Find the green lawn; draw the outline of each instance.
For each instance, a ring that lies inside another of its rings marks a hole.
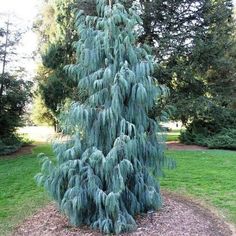
[[[166,141],[168,142],[173,141],[179,141],[179,134],[177,134],[167,133]]]
[[[215,207],[233,223],[236,224],[236,152],[231,151],[213,150],[209,150],[205,151],[168,151],[167,154],[172,157],[174,157],[177,162],[177,169],[165,171],[165,177],[161,181],[161,186],[166,189],[180,193],[190,195],[204,201],[209,205]]]
[[[166,135],[166,141],[170,142],[171,141],[179,141],[180,130],[178,129],[174,130],[172,130],[167,132]]]
[[[228,219],[236,224],[236,152],[210,150],[208,151],[167,151],[168,155],[174,157],[177,162],[177,170],[166,170],[166,177],[161,180],[162,188],[196,197],[215,207],[220,211],[227,215]],[[13,159],[0,159],[0,236],[5,235],[24,219],[48,202],[49,200],[44,192],[41,188],[36,187],[33,177],[40,169],[39,161],[36,157],[38,153],[43,152],[52,155],[49,145],[42,145],[42,144],[35,148],[33,154]]]
[[[37,187],[33,178],[36,173],[39,172],[40,168],[39,161],[36,157],[38,153],[42,152],[46,153],[51,154],[51,150],[49,145],[40,145],[34,149],[33,155],[28,155],[24,157],[20,157],[13,159],[4,159],[0,158],[0,235],[7,235],[8,232],[23,219],[47,202],[49,201],[42,189]]]

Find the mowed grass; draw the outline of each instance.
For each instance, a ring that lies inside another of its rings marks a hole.
[[[165,171],[166,177],[161,179],[161,184],[162,188],[183,194],[190,195],[204,201],[210,205],[215,207],[228,217],[226,218],[236,224],[236,152],[224,151],[210,150],[208,151],[167,151],[168,155],[175,158],[177,165],[177,169]],[[37,209],[42,207],[49,202],[49,200],[42,188],[37,187],[33,178],[40,170],[39,160],[36,158],[37,154],[43,152],[52,155],[50,145],[44,144],[35,148],[33,154],[13,159],[0,159],[0,235],[6,235],[11,231],[26,218],[33,214]]]
[[[179,141],[179,134],[177,134],[167,133],[166,140],[167,142],[178,141]]]
[[[43,152],[51,156],[52,152],[49,145],[41,145],[33,149],[33,154],[15,158],[0,157],[0,235],[6,235],[18,224],[24,219],[31,214],[37,209],[41,207],[48,202],[48,198],[42,188],[37,187],[34,180],[34,176],[40,171],[40,165],[36,154]]]
[[[168,156],[174,157],[177,163],[177,168],[174,170],[165,170],[165,177],[161,179],[161,184],[162,188],[177,192],[181,194],[189,195],[202,200],[210,206],[212,206],[218,210],[228,220],[236,225],[236,152],[219,150],[208,150],[204,151],[167,151]]]
[[[172,130],[167,132],[166,135],[166,141],[168,142],[175,141],[179,141],[180,131],[182,130],[178,129],[175,129],[177,130]]]

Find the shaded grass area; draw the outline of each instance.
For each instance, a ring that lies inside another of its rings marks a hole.
[[[48,198],[42,188],[37,187],[33,178],[38,171],[39,173],[40,167],[39,160],[36,158],[38,153],[44,152],[49,155],[53,154],[49,145],[44,144],[37,147],[33,149],[33,154],[22,156],[24,157],[10,158],[5,157],[0,159],[0,235],[6,235],[18,224],[29,215],[33,213],[37,209],[41,207],[48,202]]]
[[[204,151],[167,151],[168,156],[174,157],[177,163],[177,169],[173,170],[165,170],[165,178],[161,178],[161,186],[166,189],[180,193],[193,196],[203,200],[208,204],[218,209],[220,213],[224,215],[230,221],[236,225],[236,152],[219,150],[208,150]]]
[[[161,179],[161,184],[162,188],[182,194],[190,195],[203,200],[210,205],[215,207],[224,214],[226,215],[229,220],[236,224],[236,152],[228,151],[209,150],[205,151],[167,151],[168,156],[174,157],[177,163],[177,169],[165,171],[166,177]],[[27,155],[13,159],[0,159],[0,235],[6,235],[17,225],[23,220],[40,208],[46,204],[49,200],[42,188],[37,187],[33,178],[35,174],[39,172],[40,168],[39,160],[36,158],[37,154],[42,152],[52,156],[52,151],[49,144],[40,144],[34,150],[33,154]]]

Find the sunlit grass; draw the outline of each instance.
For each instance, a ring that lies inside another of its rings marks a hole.
[[[179,141],[179,134],[171,134],[167,133],[166,141],[168,142],[177,141],[175,142]]]
[[[39,161],[36,157],[38,153],[42,152],[46,153],[50,155],[51,151],[49,145],[40,145],[34,149],[33,154],[15,158],[15,159],[9,158],[11,159],[0,159],[0,235],[6,235],[19,223],[25,218],[32,213],[37,209],[42,207],[46,203],[48,202],[48,198],[44,192],[42,188],[37,187],[33,178],[40,169]]]
[[[168,142],[175,141],[179,141],[180,130],[178,129],[179,130],[175,129],[177,130],[172,130],[167,132],[166,135],[166,141]]]
[[[177,163],[177,169],[165,171],[165,177],[160,181],[163,188],[183,194],[191,195],[203,200],[211,206],[215,207],[229,220],[236,224],[236,152],[217,150],[209,150],[205,151],[167,151],[168,154],[176,159]]]

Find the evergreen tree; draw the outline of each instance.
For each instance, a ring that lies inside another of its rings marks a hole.
[[[66,64],[74,63],[75,58],[72,45],[72,42],[75,41],[76,33],[74,25],[74,16],[73,9],[75,6],[76,0],[50,0],[48,1],[44,1],[42,11],[35,24],[35,30],[38,34],[39,48],[39,52],[42,58],[42,64],[38,67],[35,79],[38,83],[38,89],[35,96],[38,96],[37,100],[42,99],[42,103],[44,103],[49,111],[52,115],[49,123],[53,123],[56,130],[58,121],[57,118],[66,99],[77,99],[76,92],[76,83],[66,75],[63,69]],[[34,114],[34,116],[41,116],[38,114]],[[44,114],[40,115],[44,117]]]
[[[36,178],[39,183],[43,184],[57,202],[60,208],[69,217],[71,224],[78,226],[85,224],[94,229],[98,229],[105,233],[118,233],[134,229],[136,225],[134,218],[138,213],[160,209],[162,202],[159,185],[155,177],[160,175],[162,167],[166,162],[163,154],[162,143],[157,136],[159,125],[147,115],[154,103],[155,99],[163,93],[163,89],[158,86],[152,75],[154,68],[154,62],[148,47],[138,44],[135,31],[140,20],[135,7],[126,10],[121,1],[109,2],[109,6],[106,0],[97,0],[97,16],[86,16],[80,11],[77,16],[76,23],[80,38],[76,45],[77,63],[67,67],[68,74],[73,77],[80,87],[88,91],[89,96],[84,103],[74,102],[69,110],[62,115],[62,126],[65,136],[62,142],[54,143],[54,151],[57,157],[57,164],[55,165],[46,157],[42,154],[43,158],[42,173],[38,174]]]
[[[13,24],[12,20],[9,15],[5,16],[1,15],[0,30],[0,154],[8,154],[15,151],[22,145],[22,141],[16,133],[17,128],[23,125],[23,117],[25,110],[26,105],[30,100],[30,94],[31,96],[30,88],[32,87],[32,83],[22,78],[24,75],[24,70],[13,63],[16,62],[19,57],[20,56],[16,53],[16,49],[22,34],[16,24]]]
[[[191,50],[191,54],[173,59],[168,66],[175,74],[172,73],[170,80],[165,78],[171,84],[170,89],[173,91],[169,101],[176,106],[176,111],[174,115],[174,119],[181,119],[186,126],[186,129],[180,137],[181,141],[189,144],[192,143],[200,145],[209,146],[213,147],[211,140],[223,133],[225,137],[232,135],[228,131],[235,127],[235,122],[236,112],[232,109],[232,105],[236,92],[235,82],[236,80],[235,46],[236,41],[233,35],[235,31],[235,24],[232,13],[233,8],[231,0],[221,0],[208,3],[209,9],[203,13],[204,25],[206,26],[203,28],[204,34],[198,33],[194,41],[193,49]],[[219,148],[218,144],[214,147]]]

